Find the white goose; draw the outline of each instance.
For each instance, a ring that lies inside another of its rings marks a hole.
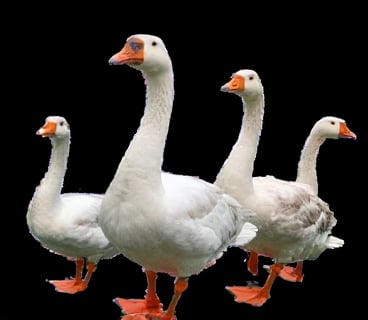
[[[307,260],[317,259],[326,249],[341,247],[344,241],[331,235],[332,229],[336,223],[334,215],[327,204],[303,184],[294,181],[286,181],[270,176],[252,178],[257,149],[262,128],[264,109],[264,99],[263,86],[257,73],[253,70],[246,69],[237,71],[228,83],[221,87],[222,91],[234,93],[240,96],[243,102],[243,121],[239,136],[228,157],[217,176],[215,184],[236,198],[240,203],[256,212],[256,216],[251,220],[258,228],[257,236],[242,248],[273,258],[274,263],[270,268],[270,273],[263,287],[241,286],[226,287],[235,297],[236,302],[244,302],[256,306],[261,306],[267,301],[274,281],[286,264]]]
[[[189,276],[199,273],[216,262],[223,254],[239,233],[246,222],[253,213],[240,207],[239,203],[214,185],[195,177],[166,173],[162,171],[163,154],[174,100],[174,78],[171,59],[163,42],[159,37],[145,34],[137,34],[128,38],[122,50],[109,59],[111,65],[127,65],[141,71],[146,84],[146,104],[139,128],[125,153],[107,190],[102,203],[99,221],[106,236],[126,257],[143,267],[148,281],[145,299],[126,299],[118,298],[114,300],[125,314],[124,319],[142,319],[151,316],[167,320],[175,319],[176,306],[183,292],[187,289]],[[156,292],[156,273],[166,273],[176,278],[173,297],[165,313]],[[252,224],[247,224],[248,239],[245,244],[254,237],[257,229]]]
[[[118,252],[106,238],[97,223],[97,216],[103,195],[82,193],[61,193],[64,178],[67,168],[67,163],[70,147],[70,127],[65,118],[60,116],[48,116],[44,125],[35,133],[43,137],[49,137],[52,145],[52,151],[48,170],[40,184],[36,189],[28,207],[26,218],[30,233],[44,247],[52,252],[66,257],[71,260],[75,260],[76,268],[75,278],[63,280],[50,280],[49,282],[55,286],[55,290],[65,293],[73,294],[86,289],[100,259],[105,259],[114,257]],[[82,278],[85,262],[87,270],[84,278]]]
[[[317,195],[318,193],[317,165],[317,159],[321,145],[328,139],[349,139],[356,140],[356,135],[348,127],[345,120],[334,116],[326,116],[319,119],[313,126],[303,146],[297,168],[296,182],[303,183]],[[282,278],[289,281],[296,281],[301,282],[303,279],[302,271],[303,265],[303,261],[298,261],[296,268],[289,266],[285,266],[281,271],[279,275]],[[257,275],[258,269],[258,264],[257,253],[251,250],[247,263],[249,271],[254,275]]]

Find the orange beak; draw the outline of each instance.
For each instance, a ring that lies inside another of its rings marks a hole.
[[[56,127],[57,127],[55,122],[47,122],[47,123],[38,130],[37,130],[36,134],[42,136],[42,137],[46,137],[54,135],[56,131]]]
[[[144,60],[144,42],[141,40],[133,37],[128,40],[124,46],[121,51],[112,56],[109,60],[109,64],[112,65],[135,64],[141,64]]]
[[[240,92],[245,90],[245,80],[242,76],[236,75],[229,81],[229,82],[222,86],[220,90],[224,92],[228,92],[231,93],[236,92]]]
[[[357,137],[356,134],[355,134],[349,129],[345,123],[341,123],[340,126],[339,133],[339,137],[342,138],[353,139],[354,141]]]

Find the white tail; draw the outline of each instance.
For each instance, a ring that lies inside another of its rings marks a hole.
[[[342,247],[344,244],[344,240],[341,239],[334,236],[329,236],[326,242],[327,247],[331,249]]]

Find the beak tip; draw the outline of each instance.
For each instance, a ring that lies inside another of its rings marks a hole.
[[[224,92],[228,92],[229,91],[227,86],[225,85],[224,85],[220,87],[220,91]]]
[[[111,65],[116,65],[117,64],[117,60],[113,57],[112,57],[108,60],[108,64]]]

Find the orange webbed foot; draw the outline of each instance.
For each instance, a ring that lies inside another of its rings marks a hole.
[[[75,279],[68,279],[64,280],[46,280],[53,285],[54,285],[56,291],[63,293],[74,294],[83,291],[87,289],[87,284],[81,280]]]
[[[304,276],[296,271],[296,268],[290,266],[286,266],[280,271],[279,275],[281,278],[287,281],[294,282],[302,282]]]
[[[147,319],[145,318],[140,318],[138,317],[151,316],[149,317],[163,315],[163,310],[162,305],[159,300],[149,303],[148,303],[146,299],[133,299],[115,298],[113,301],[120,307],[121,311],[125,314],[136,318],[131,319]],[[124,320],[129,319],[129,320],[132,318],[123,318]],[[152,318],[147,318],[150,319]]]
[[[226,288],[229,292],[235,296],[235,301],[241,303],[245,303],[250,304],[250,305],[259,307],[263,305],[270,297],[271,296],[267,293],[266,293],[263,287],[243,286],[227,286]]]

